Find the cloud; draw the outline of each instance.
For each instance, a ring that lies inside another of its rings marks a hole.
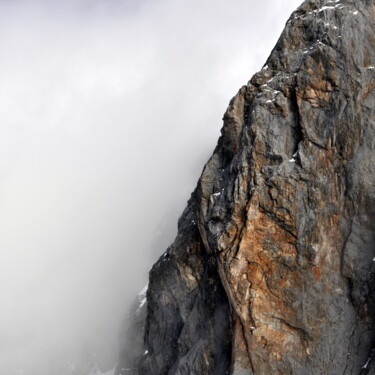
[[[51,365],[56,370],[59,364],[94,351],[107,353],[108,363],[115,359],[117,334],[122,317],[137,291],[142,289],[151,265],[173,239],[178,216],[195,185],[204,164],[215,146],[221,126],[221,118],[231,97],[261,67],[276,41],[287,18],[300,1],[272,0],[262,2],[238,0],[229,3],[223,0],[91,1],[6,1],[0,2],[0,171],[0,295],[2,306],[0,317],[0,347],[3,354],[0,360],[0,373],[21,366],[30,375],[51,375]]]

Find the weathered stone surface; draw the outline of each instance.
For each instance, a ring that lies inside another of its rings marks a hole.
[[[141,358],[139,375],[224,374],[327,374],[332,375],[373,373],[371,355],[375,337],[374,321],[375,315],[374,281],[375,273],[375,89],[375,2],[367,0],[307,0],[293,13],[266,64],[232,100],[225,114],[222,135],[212,157],[205,166],[197,187],[179,223],[179,233],[175,242],[151,270],[145,338],[146,354]]]
[[[228,300],[219,279],[215,256],[206,252],[199,233],[190,204],[179,221],[179,233],[174,244],[162,256],[150,273],[150,283],[147,295],[148,301],[148,312],[146,328],[146,347],[147,353],[142,357],[139,374],[169,374],[229,374],[229,369],[231,357],[231,331],[230,310]]]

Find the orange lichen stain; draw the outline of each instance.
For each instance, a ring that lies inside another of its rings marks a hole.
[[[297,226],[293,222],[286,228],[282,217],[275,216],[274,211],[261,200],[264,196],[254,194],[248,205],[246,223],[236,222],[237,227],[236,238],[231,240],[237,245],[227,261],[225,277],[230,294],[230,298],[241,321],[244,338],[249,352],[254,357],[252,361],[255,371],[259,363],[270,363],[270,368],[285,355],[298,361],[304,361],[314,350],[313,345],[317,327],[312,326],[310,317],[303,321],[300,314],[304,301],[299,302],[297,296],[301,296],[310,283],[324,286],[325,293],[332,293],[330,285],[325,282],[328,275],[340,271],[340,250],[343,246],[338,239],[342,238],[340,230],[340,221],[342,217],[338,208],[334,206],[334,200],[329,201],[334,210],[324,210],[327,206],[323,203],[319,210],[320,215],[319,227],[324,229],[313,232],[307,242],[312,244],[306,263],[303,278],[300,264],[297,260],[296,234],[290,232],[289,228]],[[329,152],[317,150],[317,160],[323,166],[328,164],[332,170],[332,154],[329,148]],[[335,186],[329,188],[328,195],[335,191]],[[274,194],[274,198],[279,199],[279,195]]]
[[[315,88],[311,87],[307,87],[309,88],[306,88],[303,95],[303,99],[304,99],[310,103],[312,107],[319,107],[323,101],[324,102],[327,103],[329,100],[330,94],[330,90],[322,90]]]
[[[326,151],[326,154],[330,161],[333,161],[333,154],[332,149],[330,144]]]
[[[338,214],[333,214],[330,218],[330,225],[332,226],[336,226],[339,222],[340,218]]]
[[[254,330],[254,335],[249,338],[249,343],[250,351],[255,351],[260,352],[263,358],[273,358],[281,361],[283,353],[288,353],[293,355],[297,358],[302,358],[304,354],[301,350],[303,347],[302,342],[298,334],[287,328],[289,327],[279,325],[279,327],[273,328],[272,323],[262,328]]]
[[[375,85],[374,81],[371,81],[369,84],[364,87],[363,94],[363,100],[367,99],[369,95],[372,91],[374,89]]]
[[[248,331],[247,338],[253,348],[267,346],[267,356],[275,358],[281,358],[283,352],[294,353],[300,357],[301,338],[298,329],[292,328],[298,325],[296,313],[292,305],[295,301],[293,297],[301,287],[302,281],[301,273],[296,265],[297,252],[296,243],[296,237],[282,227],[264,211],[253,202],[254,206],[249,206],[248,220],[243,231],[236,256],[230,263],[229,272],[229,283],[236,299],[237,310]]]
[[[321,269],[320,265],[316,265],[318,266],[313,266],[312,269],[313,275],[315,280],[318,281],[320,279],[322,270]]]
[[[322,152],[323,153],[321,153],[319,158],[321,163],[324,167],[328,167],[331,163],[330,157],[329,159],[326,154]]]
[[[281,361],[282,359],[282,355],[279,353],[274,353],[274,356],[277,361]]]

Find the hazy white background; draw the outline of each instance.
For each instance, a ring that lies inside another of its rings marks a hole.
[[[134,296],[144,285],[151,265],[173,239],[178,218],[220,133],[222,116],[231,97],[263,65],[290,14],[302,0],[72,0],[68,1],[40,0],[0,0],[0,348],[0,374],[61,375],[69,363],[97,354],[108,367],[117,355],[117,335],[121,321]]]

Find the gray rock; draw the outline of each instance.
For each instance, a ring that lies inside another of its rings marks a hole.
[[[375,336],[374,326],[375,308],[374,288],[375,266],[375,77],[375,2],[367,0],[307,0],[291,15],[281,36],[265,65],[232,100],[225,114],[221,137],[179,222],[179,232],[174,243],[154,266],[150,273],[145,341],[146,354],[141,357],[139,375],[226,374],[259,374],[330,375],[374,373],[371,357]]]
[[[148,312],[146,326],[146,336],[145,345],[147,353],[142,357],[139,374],[200,374],[211,373],[222,374],[229,373],[231,354],[231,323],[229,319],[230,309],[226,294],[221,284],[217,269],[217,261],[215,256],[207,253],[201,240],[198,228],[195,222],[191,207],[192,199],[179,222],[179,232],[174,244],[167,251],[154,266],[150,273],[150,283],[148,293]]]

